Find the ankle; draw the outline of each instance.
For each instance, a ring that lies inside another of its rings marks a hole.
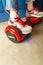
[[[28,2],[27,4],[27,8],[30,12],[33,8],[33,2]]]
[[[14,18],[18,17],[17,11],[15,10],[10,10],[10,17],[13,22],[14,20]]]

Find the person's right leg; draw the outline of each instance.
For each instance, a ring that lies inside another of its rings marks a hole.
[[[6,0],[6,10],[9,10],[10,12],[10,17],[13,22],[15,17],[16,18],[18,16],[17,11],[18,5],[17,0]]]
[[[23,34],[27,34],[31,33],[32,29],[32,27],[28,25],[24,25],[24,23],[19,17],[18,12],[17,14],[18,10],[17,12],[18,5],[18,1],[17,3],[18,0],[6,0],[6,10],[9,10],[10,12],[10,20],[9,25],[13,25],[18,27],[22,32]],[[11,24],[11,22],[12,22],[12,23]]]

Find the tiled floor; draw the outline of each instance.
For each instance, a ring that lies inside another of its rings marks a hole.
[[[6,23],[8,22],[2,22],[4,23],[0,23],[0,65],[43,65],[43,22],[39,24],[34,26],[33,31],[30,37],[25,40],[19,44],[13,43],[9,40],[4,32],[5,29],[8,24]]]

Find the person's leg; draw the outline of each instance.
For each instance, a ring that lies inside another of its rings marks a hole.
[[[28,11],[26,11],[26,16],[30,16],[30,12],[27,12],[33,10],[33,2],[32,2],[28,0],[26,0],[27,8]]]
[[[17,0],[6,0],[6,10],[9,10],[10,12],[10,17],[13,22],[15,17],[16,18],[18,16],[17,11],[18,5]]]
[[[33,1],[36,1],[34,0],[26,0],[27,8],[26,15],[27,17],[31,15],[30,14],[34,7],[33,6]]]
[[[30,12],[33,8],[33,1],[36,1],[34,0],[26,0],[27,8]]]
[[[23,34],[27,34],[31,33],[32,29],[32,27],[28,25],[24,25],[24,22],[20,19],[18,13],[17,15],[18,10],[17,12],[18,2],[17,1],[19,0],[6,0],[6,10],[9,10],[10,12],[10,20],[9,25],[17,26],[22,32]]]
[[[33,3],[33,1],[36,1],[34,0],[26,0],[27,6],[27,10],[28,10],[26,14],[27,18],[28,16],[37,17],[42,17],[42,15],[40,15],[40,13],[38,9],[39,8],[34,8]]]
[[[33,8],[33,1],[35,0],[26,0],[27,6],[27,8],[30,12]]]

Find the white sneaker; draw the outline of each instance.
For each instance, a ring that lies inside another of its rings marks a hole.
[[[15,26],[21,30],[23,34],[30,34],[32,31],[32,27],[28,25],[25,25],[21,19],[19,17],[16,21],[16,18],[14,22],[9,21],[8,24],[11,25]]]
[[[22,33],[25,34],[30,34],[32,31],[32,27],[28,25],[25,25],[25,26],[21,28]]]
[[[39,17],[37,18],[42,17],[43,17],[43,12],[37,12],[39,13],[35,12],[33,12],[35,13],[30,15],[33,17]]]
[[[30,15],[27,17],[39,17],[37,18],[42,17],[43,17],[43,12],[41,12],[36,8],[32,9],[34,10],[28,11],[27,9],[26,15]]]

